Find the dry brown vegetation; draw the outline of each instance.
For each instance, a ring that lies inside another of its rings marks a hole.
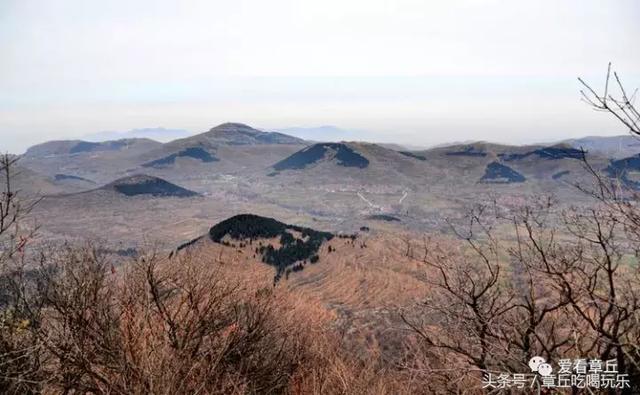
[[[231,393],[409,393],[409,382],[372,364],[367,365],[343,352],[340,341],[328,327],[330,313],[309,301],[302,302],[286,291],[243,281],[220,270],[217,265],[197,260],[187,254],[168,260],[153,256],[142,257],[128,265],[112,269],[111,264],[91,246],[47,252],[31,287],[15,294],[19,298],[6,301],[2,324],[2,378],[0,385],[3,393],[120,393],[124,394]]]

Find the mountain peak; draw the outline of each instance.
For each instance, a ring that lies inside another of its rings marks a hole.
[[[284,134],[275,132],[265,132],[251,127],[245,124],[234,122],[223,123],[212,128],[208,131],[186,139],[178,140],[181,144],[193,144],[224,145],[249,145],[272,144],[305,144],[304,140]]]
[[[226,122],[211,128],[210,131],[219,130],[224,130],[231,129],[235,130],[240,129],[249,130],[257,132],[261,132],[258,130],[253,128],[248,125],[242,123],[236,122]]]
[[[226,122],[213,127],[206,133],[241,133],[245,134],[256,135],[262,133],[261,131],[250,126],[242,123],[232,122]]]

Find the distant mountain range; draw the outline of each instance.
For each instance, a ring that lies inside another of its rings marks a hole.
[[[590,136],[582,138],[565,140],[564,143],[568,144],[575,148],[581,148],[590,152],[599,154],[614,159],[619,159],[631,156],[640,153],[640,138],[636,136],[628,135],[606,137],[602,136]]]
[[[375,234],[376,230],[400,225],[420,229],[434,229],[443,226],[443,219],[459,216],[463,207],[487,195],[494,196],[504,204],[519,202],[527,196],[551,194],[561,202],[580,203],[574,185],[592,185],[593,177],[585,168],[580,148],[585,148],[590,165],[605,176],[615,177],[633,189],[640,190],[640,146],[629,136],[575,139],[563,143],[516,146],[480,142],[450,145],[437,148],[410,150],[398,146],[341,139],[337,142],[314,142],[280,132],[260,130],[241,123],[224,123],[197,134],[163,143],[141,137],[102,142],[76,140],[52,141],[31,147],[19,161],[20,173],[14,185],[27,196],[46,196],[37,214],[52,222],[47,231],[52,238],[66,233],[79,237],[90,231],[98,231],[102,224],[117,234],[114,239],[133,240],[144,236],[133,231],[148,226],[167,240],[182,242],[201,234],[212,219],[218,220],[240,213],[253,213],[316,229],[350,232],[363,226]]]
[[[217,193],[209,180],[224,174],[245,180],[250,190],[253,183],[263,184],[264,188],[278,190],[283,185],[296,185],[316,188],[321,185],[343,185],[347,188],[372,187],[382,190],[404,186],[419,189],[427,185],[431,188],[451,188],[455,185],[496,184],[515,183],[533,185],[541,182],[551,189],[555,185],[575,182],[585,175],[581,160],[585,148],[592,165],[611,174],[622,174],[630,181],[639,161],[634,159],[640,152],[640,143],[633,136],[589,137],[570,140],[554,145],[511,146],[481,142],[446,146],[421,150],[407,150],[400,146],[349,141],[316,143],[281,132],[263,131],[241,123],[224,123],[201,133],[163,143],[145,138],[132,138],[101,142],[77,140],[53,141],[37,145],[28,149],[22,160],[22,164],[61,188],[86,189],[108,184],[114,180],[142,173],[180,183],[202,193]],[[322,132],[343,133],[340,138],[349,134],[331,125],[319,128],[306,128],[306,137]]]
[[[519,184],[536,185],[546,188],[561,188],[564,184],[582,181],[586,174],[582,160],[584,152],[567,144],[548,146],[537,145],[525,146],[513,146],[482,143],[457,145],[417,151],[398,151],[376,144],[356,142],[319,143],[308,146],[272,165],[268,175],[276,182],[285,184],[308,185],[344,184],[352,188],[374,188],[381,190],[403,186],[418,189],[427,187],[432,189],[443,188],[448,193],[476,188],[475,184]],[[589,154],[589,160],[596,168],[605,169],[609,163],[608,159],[598,154]]]
[[[220,173],[251,173],[268,167],[308,145],[307,141],[277,132],[264,132],[239,123],[225,123],[212,128],[206,132],[164,143],[144,138],[132,138],[101,142],[93,142],[78,140],[49,141],[29,148],[20,160],[22,164],[63,187],[89,187],[91,183],[106,184],[116,179],[142,172],[180,182],[184,179],[196,179]]]
[[[587,151],[593,154],[601,155],[611,159],[619,159],[638,154],[640,154],[640,136],[627,135],[607,136],[588,136],[580,138],[568,139],[547,143],[535,144],[539,146],[548,146],[560,144]],[[429,147],[433,149],[455,146],[482,144],[493,144],[482,141],[473,141],[445,143]]]
[[[154,128],[147,128],[133,129],[125,132],[113,131],[105,131],[87,135],[83,137],[83,140],[91,142],[103,142],[112,140],[116,140],[138,138],[142,138],[155,140],[159,142],[168,142],[172,140],[188,137],[193,134],[193,133],[183,129],[173,129],[158,127]]]
[[[224,144],[301,144],[305,142],[319,142],[370,141],[366,132],[342,128],[332,125],[325,125],[314,127],[254,128],[238,123],[224,123],[206,132],[197,134],[184,129],[179,129],[159,127],[151,128],[139,128],[126,131],[105,131],[86,135],[82,139],[60,140],[55,142],[70,145],[78,145],[71,150],[83,151],[88,150],[96,151],[101,150],[116,149],[127,140],[148,139],[163,143],[185,140],[191,143],[195,141],[207,143]],[[566,144],[574,148],[582,149],[605,156],[611,159],[620,159],[640,153],[640,137],[629,135],[620,135],[616,136],[591,136],[561,140],[557,142],[537,145],[544,146],[556,144]],[[398,151],[417,151],[454,146],[470,145],[486,143],[480,140],[443,143],[430,146],[389,142],[376,144]],[[52,141],[36,145],[30,148],[33,154],[36,147],[51,146]],[[109,143],[99,145],[91,143]]]
[[[169,128],[158,127],[154,128],[140,128],[127,131],[104,131],[86,135],[81,139],[90,142],[103,142],[115,140],[138,138],[150,139],[165,143],[174,140],[187,138],[197,134],[183,129],[175,129]],[[284,134],[306,140],[322,142],[363,139],[366,137],[364,134],[330,125],[315,127],[292,127],[277,129],[262,128],[253,130],[263,131],[267,133],[273,133]]]
[[[69,140],[51,141],[29,147],[23,156],[28,157],[40,158],[50,156],[69,155],[101,152],[110,151],[133,150],[139,152],[156,148],[163,144],[153,140],[138,138],[123,139],[101,142],[92,142],[81,140]]]

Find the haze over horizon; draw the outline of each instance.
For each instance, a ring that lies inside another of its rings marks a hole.
[[[367,132],[362,139],[426,146],[456,141],[483,140],[517,144],[559,140],[590,135],[615,135],[627,133],[614,120],[592,111],[580,99],[577,75],[599,87],[603,83],[607,62],[611,61],[629,88],[640,87],[640,51],[629,51],[639,33],[640,4],[632,0],[616,2],[616,7],[604,7],[600,1],[486,1],[462,0],[440,3],[413,0],[389,1],[292,1],[184,2],[156,1],[89,3],[76,0],[61,2],[8,0],[0,5],[0,128],[5,145],[0,150],[19,153],[32,144],[55,139],[78,138],[104,130],[126,130],[159,126],[200,133],[226,121],[242,122],[255,127],[273,129],[327,125]]]

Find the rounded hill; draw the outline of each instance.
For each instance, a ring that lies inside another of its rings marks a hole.
[[[346,144],[342,143],[318,143],[301,150],[273,165],[273,168],[278,171],[283,170],[292,170],[303,169],[321,162],[334,161],[340,166],[347,167],[366,168],[369,164],[369,160]]]
[[[135,175],[133,176],[125,177],[112,182],[101,188],[103,190],[112,190],[127,196],[148,195],[156,197],[190,197],[197,196],[197,193],[174,184],[160,178],[147,175]]]
[[[278,132],[265,132],[241,123],[224,123],[210,129],[209,131],[186,138],[174,141],[167,144],[168,147],[174,147],[201,146],[214,147],[220,145],[266,145],[289,144],[305,144],[304,140]]]

